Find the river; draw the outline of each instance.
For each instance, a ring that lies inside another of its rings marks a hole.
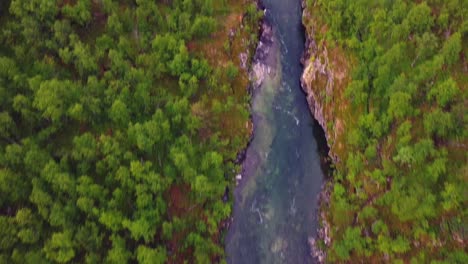
[[[318,196],[325,176],[322,171],[317,141],[314,135],[314,130],[320,130],[311,115],[304,95],[300,86],[300,79],[303,68],[300,61],[304,48],[304,30],[301,25],[301,0],[262,0],[266,10],[265,21],[272,26],[274,34],[273,45],[265,59],[271,65],[271,70],[260,87],[255,89],[252,98],[252,114],[254,125],[254,137],[246,153],[246,158],[243,164],[242,179],[234,193],[235,198],[232,222],[226,237],[226,251],[228,263],[234,264],[289,263],[298,264],[315,263],[310,256],[310,250],[307,238],[316,236],[317,222]]]

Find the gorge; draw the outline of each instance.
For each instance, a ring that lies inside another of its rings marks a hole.
[[[321,129],[311,116],[305,96],[301,89],[300,79],[303,71],[301,64],[305,41],[301,18],[302,11],[301,2],[296,0],[264,0],[265,12],[263,30],[253,67],[253,78],[252,117],[254,125],[253,139],[247,150],[242,173],[237,177],[239,185],[235,191],[235,200],[233,218],[226,240],[226,251],[228,263],[313,263],[308,243],[309,239],[316,235],[317,221],[318,196],[323,182],[323,175],[318,147],[314,134],[320,134]]]

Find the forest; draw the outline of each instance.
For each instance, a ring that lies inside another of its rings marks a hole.
[[[468,50],[468,0],[426,0],[420,1],[394,0],[307,0],[307,8],[311,15],[308,26],[320,47],[328,46],[329,50],[342,51],[351,69],[349,79],[344,89],[346,99],[339,101],[335,98],[328,98],[335,105],[350,105],[348,113],[340,115],[346,127],[343,139],[339,142],[343,147],[331,181],[332,185],[329,209],[325,208],[330,226],[331,245],[327,248],[327,263],[468,263],[467,244],[468,202],[467,198],[468,182],[468,126],[467,98],[468,70],[467,54]]]
[[[260,14],[252,1],[218,0],[9,0],[0,2],[0,263],[207,263],[223,261],[223,221],[230,216],[232,199],[228,191],[238,170],[236,155],[247,143],[250,132],[248,105],[248,79],[246,69],[240,67],[239,54],[255,48]]]
[[[249,115],[248,67],[257,44],[259,24],[262,14],[252,0],[2,0],[0,4],[0,263],[225,263],[223,244],[225,228],[232,211],[232,190],[239,167],[238,152],[247,145],[252,131]],[[344,87],[343,97],[327,98],[327,103],[347,109],[346,113],[336,112],[347,132],[331,145],[343,146],[330,181],[331,195],[326,215],[331,227],[331,245],[321,242],[327,253],[327,263],[468,263],[467,245],[468,231],[468,126],[467,98],[468,72],[468,0],[305,0],[306,9],[312,16],[305,28],[314,28],[313,34],[318,45],[340,52],[351,70]],[[338,126],[329,120],[331,131]]]

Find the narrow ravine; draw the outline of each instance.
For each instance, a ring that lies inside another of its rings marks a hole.
[[[269,26],[264,26],[264,36],[260,45],[264,45],[257,57],[256,71],[265,76],[260,86],[254,90],[252,101],[252,113],[255,130],[253,139],[247,151],[241,179],[235,191],[235,201],[233,219],[226,238],[226,250],[228,263],[237,264],[262,263],[313,263],[307,239],[316,236],[318,197],[324,177],[320,164],[320,157],[313,129],[320,129],[315,123],[309,111],[305,96],[300,88],[300,79],[303,69],[300,62],[304,47],[304,31],[301,25],[301,0],[263,0],[266,9],[265,22],[271,26],[272,32],[268,37]]]

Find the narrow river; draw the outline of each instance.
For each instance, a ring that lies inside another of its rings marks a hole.
[[[267,62],[275,64],[261,86],[254,91],[252,101],[252,114],[255,128],[253,141],[247,150],[246,159],[243,165],[242,179],[235,193],[234,217],[226,238],[226,250],[228,263],[234,264],[287,263],[302,264],[313,263],[308,244],[308,238],[316,235],[317,223],[317,198],[323,179],[317,142],[314,136],[314,129],[318,129],[309,111],[305,97],[300,86],[300,79],[302,71],[300,59],[304,49],[304,33],[301,24],[301,0],[262,0],[266,10],[266,21],[272,26],[274,34],[274,44],[267,56]]]

